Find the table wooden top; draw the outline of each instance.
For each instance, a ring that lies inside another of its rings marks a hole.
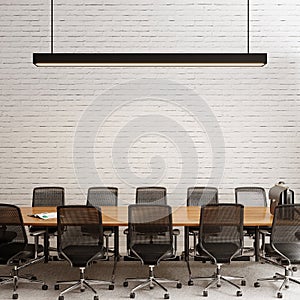
[[[273,217],[270,213],[270,207],[244,207],[244,226],[271,226],[272,224]],[[102,221],[105,226],[128,226],[128,210],[127,206],[105,206],[101,207],[102,213]],[[183,206],[179,207],[173,207],[173,226],[199,226],[200,211],[200,207],[186,207]],[[56,207],[21,207],[23,219],[25,225],[40,226],[57,226],[57,219],[52,219],[44,220],[28,216],[30,215],[47,212],[56,212]]]

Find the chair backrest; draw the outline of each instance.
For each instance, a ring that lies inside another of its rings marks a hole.
[[[26,233],[20,208],[14,205],[6,204],[0,204],[0,258],[1,256],[1,246],[3,246],[11,243],[15,243],[22,244],[26,246],[28,242]]]
[[[218,202],[218,189],[214,187],[189,187],[187,190],[187,206],[203,206],[209,204],[217,204]]]
[[[292,243],[300,244],[300,204],[292,204],[290,205],[280,205],[275,207],[274,215],[273,220],[271,238],[271,243],[276,247],[277,244]],[[300,252],[299,255],[300,257]]]
[[[117,206],[118,204],[118,188],[114,187],[90,187],[88,190],[87,201],[87,205],[90,206],[100,207],[103,206]]]
[[[157,204],[166,205],[167,203],[167,191],[165,187],[140,187],[136,188],[136,204]]]
[[[37,187],[33,189],[32,207],[41,206],[60,206],[65,205],[65,197],[64,188],[62,187]]]
[[[243,227],[244,209],[243,205],[237,204],[214,204],[201,207],[200,222],[199,239],[201,247],[211,256],[217,260],[222,259],[229,262],[234,255],[243,247]]]
[[[83,253],[88,262],[93,256],[98,252],[103,250],[103,231],[101,210],[92,206],[80,205],[70,205],[66,206],[58,206],[57,211],[58,237],[57,240],[59,253],[61,254],[71,261],[74,259],[76,260],[76,256],[80,256],[83,257]],[[85,253],[84,247],[87,249]],[[76,248],[81,249],[76,251]]]
[[[166,205],[137,204],[136,204],[128,205],[128,246],[131,250],[135,245],[143,245],[147,244],[150,245],[157,244],[164,245],[168,245],[172,248],[173,244],[172,223],[172,210],[170,206]]]
[[[245,206],[267,206],[267,201],[265,189],[261,187],[239,187],[235,188],[235,200],[237,204],[241,204]]]

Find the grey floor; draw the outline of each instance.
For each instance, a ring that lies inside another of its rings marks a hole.
[[[182,289],[178,289],[173,285],[168,285],[170,295],[170,299],[179,299],[183,300],[198,299],[239,299],[250,300],[255,299],[276,299],[276,290],[279,283],[265,283],[259,288],[254,288],[253,284],[258,277],[267,277],[272,276],[274,272],[280,270],[272,265],[253,262],[232,262],[232,264],[224,266],[223,271],[224,275],[232,275],[245,276],[247,284],[243,289],[243,297],[239,298],[235,294],[237,290],[225,284],[220,288],[214,288],[210,289],[208,298],[202,297],[202,292],[205,282],[196,282],[194,286],[187,286],[188,274],[185,262],[181,261],[175,262],[162,262],[156,270],[156,275],[173,279],[180,279],[183,285]],[[38,299],[58,299],[59,291],[54,290],[54,285],[56,280],[66,280],[77,279],[79,275],[78,270],[70,267],[68,263],[64,261],[46,263],[40,263],[25,269],[25,273],[33,273],[40,279],[44,280],[49,286],[48,291],[43,291],[39,285],[26,284],[20,284],[18,289],[19,295],[19,299],[27,300]],[[128,262],[120,261],[117,266],[115,290],[110,291],[107,286],[95,286],[99,295],[99,299],[129,299],[130,288],[136,284],[131,282],[128,288],[124,288],[122,284],[125,277],[147,276],[148,270],[146,266],[142,266],[137,262]],[[111,260],[108,262],[98,262],[90,267],[87,271],[87,277],[106,280],[110,279],[113,264]],[[197,276],[209,276],[213,273],[214,267],[211,263],[193,262],[191,264],[193,275]],[[152,290],[148,288],[136,292],[136,299],[163,299],[164,292],[157,287]],[[93,293],[89,291],[81,292],[77,290],[65,295],[65,300],[93,299]],[[300,286],[291,283],[291,287],[283,292],[284,299],[299,299],[300,295]],[[11,285],[0,286],[0,300],[11,299]],[[0,274],[4,275],[9,273],[9,268],[0,266]],[[299,274],[300,278],[300,269],[295,275]]]

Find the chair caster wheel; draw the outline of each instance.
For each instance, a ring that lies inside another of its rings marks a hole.
[[[182,287],[182,283],[177,283],[176,287],[179,289],[183,288]]]
[[[99,298],[96,294],[94,297],[94,300],[99,300]]]
[[[167,294],[164,294],[164,299],[169,299],[170,298],[169,294],[165,293]]]
[[[114,290],[114,285],[112,284],[110,285],[109,286],[109,290]]]
[[[246,280],[242,280],[241,282],[241,286],[246,286]]]
[[[59,290],[59,285],[57,283],[54,287],[55,290]]]
[[[293,272],[297,272],[297,267],[295,266],[293,266],[292,269]]]
[[[64,300],[64,296],[60,296],[59,295],[58,300]]]
[[[260,283],[259,282],[255,282],[254,285],[254,287],[258,288],[259,286],[260,288]]]
[[[31,276],[30,280],[35,281],[37,280],[37,277],[35,276]]]
[[[18,294],[17,293],[12,295],[12,299],[18,299]]]
[[[133,298],[131,299],[135,298],[135,293],[130,293],[130,298]]]
[[[80,292],[84,292],[85,290],[86,289],[82,288],[81,287]]]
[[[283,298],[283,296],[281,292],[278,292],[277,294],[277,298]]]
[[[153,288],[155,287],[150,285],[149,288],[151,289],[155,289]]]
[[[48,285],[44,284],[43,286],[42,284],[42,290],[48,290]]]
[[[192,280],[189,280],[188,282],[188,286],[193,286],[194,284]]]
[[[237,291],[236,295],[239,297],[243,296],[242,295],[242,291]]]
[[[208,291],[203,291],[203,297],[208,297]]]
[[[219,282],[217,285],[218,288],[222,286],[221,285]]]
[[[128,282],[126,281],[124,282],[123,283],[123,287],[128,287]]]
[[[285,288],[288,289],[289,287],[289,285],[285,285]]]

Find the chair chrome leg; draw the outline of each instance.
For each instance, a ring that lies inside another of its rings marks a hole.
[[[90,290],[94,292],[95,295],[97,295],[97,291],[89,284],[90,283],[84,280],[83,283],[83,285],[90,289]]]
[[[11,275],[9,276],[1,276],[0,278],[4,280],[0,281],[0,285],[11,284],[13,285],[13,299],[18,296],[17,291],[20,282],[21,283],[36,283],[41,284],[43,289],[47,289],[48,288],[43,281],[33,278],[33,276],[20,276],[19,274],[19,270],[21,269],[23,269],[18,266],[14,266],[11,272]]]
[[[225,277],[221,276],[221,280],[223,280],[229,284],[235,287],[239,290],[241,290],[240,286],[239,286],[231,281],[226,279]]]
[[[152,281],[155,283],[162,289],[167,293],[168,293],[168,291],[160,282],[153,278]]]
[[[210,280],[203,290],[203,295],[207,296],[207,290],[211,287],[215,285],[218,287],[222,286],[221,285],[222,280],[223,281],[235,287],[238,291],[237,290],[237,295],[241,297],[242,293],[240,286],[232,282],[231,280],[243,280],[244,278],[245,277],[235,276],[221,276],[221,268],[222,264],[217,264],[217,267],[215,272],[212,276],[208,277],[190,277],[190,281],[195,280]]]
[[[113,285],[113,282],[100,280],[92,279],[89,280],[85,279],[85,267],[81,267],[80,270],[80,278],[79,280],[69,281],[57,281],[56,284],[59,288],[59,285],[72,285],[61,291],[60,296],[64,295],[65,293],[69,292],[78,288],[82,291],[84,291],[86,287],[87,288],[91,290],[95,295],[95,296],[99,296],[96,290],[91,286],[94,285]]]
[[[134,292],[147,286],[150,285],[151,282],[150,279],[145,280],[147,281],[141,283],[135,287],[131,290],[131,293],[135,293]]]
[[[133,296],[136,291],[148,286],[152,289],[155,285],[159,286],[161,289],[165,291],[165,297],[169,297],[169,294],[167,288],[166,288],[161,284],[164,283],[177,283],[177,288],[181,288],[181,284],[180,281],[176,280],[171,280],[164,278],[156,278],[154,275],[154,265],[149,265],[149,274],[148,278],[127,278],[124,280],[124,284],[123,284],[125,287],[128,286],[128,282],[135,282],[137,281],[141,283],[139,284],[131,290],[130,295]]]
[[[277,272],[276,272],[274,276],[269,278],[261,278],[257,279],[257,282],[264,281],[283,281],[278,290],[277,291],[277,297],[280,298],[282,297],[282,293],[280,292],[284,289],[282,288],[288,288],[290,284],[290,282],[296,283],[296,284],[300,285],[300,280],[294,277],[293,276],[292,266],[290,264],[289,266],[285,266],[285,273],[284,275]],[[257,286],[255,282],[255,286],[258,287],[259,287],[259,283]]]

